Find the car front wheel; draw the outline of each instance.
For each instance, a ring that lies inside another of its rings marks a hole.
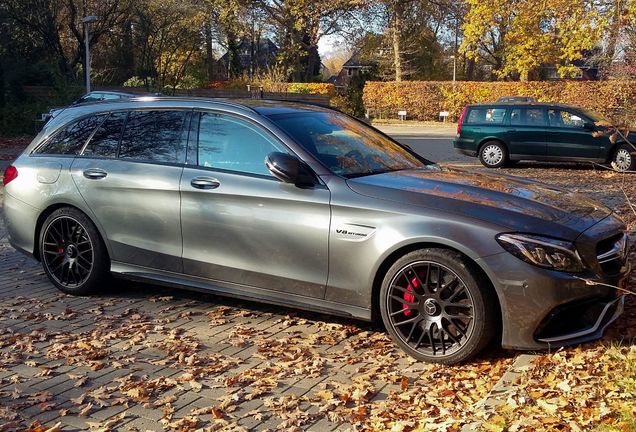
[[[617,149],[612,160],[612,164],[614,168],[620,171],[636,171],[636,149],[628,144],[621,144]]]
[[[43,267],[48,277],[56,287],[67,294],[82,295],[87,295],[95,292],[110,277],[108,254],[99,234],[92,222],[81,212],[73,208],[59,208],[46,218],[40,233],[40,254]]]
[[[421,249],[403,256],[386,273],[380,292],[380,306],[383,322],[393,340],[407,353],[418,360],[448,364],[459,363],[474,356],[492,340],[498,322],[496,300],[489,284],[482,275],[473,270],[469,261],[458,253],[443,249]]]
[[[507,163],[508,159],[508,155],[507,150],[504,145],[498,142],[494,141],[489,141],[484,144],[481,148],[479,154],[479,159],[481,163],[485,166],[489,168],[498,168],[503,166]]]

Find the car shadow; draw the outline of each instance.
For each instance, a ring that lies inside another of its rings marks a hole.
[[[361,332],[384,333],[388,336],[385,326],[380,318],[370,322],[312,311],[308,311],[285,306],[274,305],[246,299],[239,299],[206,292],[162,286],[132,281],[124,279],[114,279],[112,284],[94,297],[101,298],[124,298],[140,300],[162,297],[172,297],[172,301],[192,301],[202,305],[207,304],[211,307],[226,307],[244,310],[251,313],[260,314],[272,314],[286,318],[301,319],[307,321],[309,325],[323,323],[355,327]],[[514,358],[519,352],[502,348],[500,339],[495,338],[481,353],[472,359],[457,366],[499,361]],[[399,350],[396,344],[395,348]]]

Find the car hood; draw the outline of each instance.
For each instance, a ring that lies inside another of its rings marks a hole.
[[[581,194],[566,191],[543,184],[515,177],[431,165],[423,169],[399,171],[356,178],[348,180],[348,185],[354,192],[379,199],[403,202],[486,221],[515,231],[541,234],[573,240],[581,233],[611,214],[611,209]]]

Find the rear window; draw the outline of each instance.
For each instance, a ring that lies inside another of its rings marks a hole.
[[[34,151],[35,154],[52,155],[77,155],[81,150],[88,139],[97,126],[101,123],[106,116],[104,115],[97,115],[84,118],[74,122],[65,128],[57,132],[51,137],[40,147]]]
[[[186,119],[186,112],[182,111],[131,111],[128,117],[123,135],[119,152],[119,157],[123,159],[132,159],[148,161],[171,163],[183,163],[185,159],[185,150],[188,130],[184,126]]]
[[[471,108],[464,122],[466,124],[502,124],[504,120],[507,109],[506,108],[484,107],[478,107],[476,108]]]
[[[110,114],[108,118],[98,128],[83,152],[83,156],[116,157],[123,128],[127,114],[126,112],[115,112]]]

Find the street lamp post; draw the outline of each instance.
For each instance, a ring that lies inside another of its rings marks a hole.
[[[91,90],[90,75],[90,64],[89,41],[89,24],[98,21],[98,17],[94,16],[87,16],[82,19],[82,22],[84,27],[85,43],[85,62],[84,67],[85,75],[86,91],[88,94]]]

